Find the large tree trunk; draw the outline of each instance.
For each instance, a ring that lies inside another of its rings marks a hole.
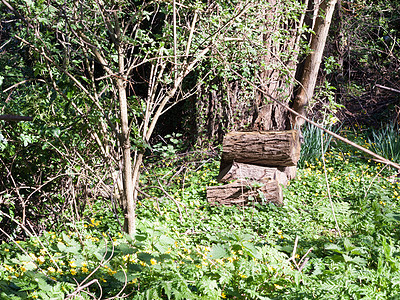
[[[191,104],[194,112],[189,115],[197,115],[197,120],[193,131],[197,133],[199,145],[204,142],[213,141],[221,142],[225,134],[230,131],[253,130],[281,130],[290,129],[289,116],[285,109],[276,104],[252,87],[248,86],[243,80],[231,80],[227,77],[221,78],[215,71],[213,81],[202,87],[196,95],[198,99],[192,99]],[[306,8],[302,11],[297,11],[301,16],[297,19],[292,19],[288,17],[293,13],[283,0],[269,0],[269,7],[264,6],[259,14],[263,16],[263,23],[261,32],[259,37],[262,47],[253,49],[258,51],[256,55],[247,59],[254,60],[257,65],[262,66],[254,75],[255,83],[270,95],[288,104],[293,93],[295,73],[300,45],[300,41]],[[231,44],[240,51],[241,47],[240,40]],[[287,35],[284,41],[280,40],[280,35],[283,31]],[[306,5],[309,0],[304,0]]]
[[[318,74],[328,33],[337,0],[324,0],[320,5],[318,11],[318,15],[315,21],[313,30],[315,34],[311,38],[311,42],[310,47],[312,51],[307,57],[304,66],[303,74],[302,74],[300,82],[300,88],[298,94],[297,94],[293,104],[293,109],[301,115],[305,115],[306,107],[313,95]],[[304,120],[294,115],[292,117],[292,124],[295,126],[301,126],[304,122]]]

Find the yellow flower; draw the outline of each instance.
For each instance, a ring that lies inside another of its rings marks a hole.
[[[49,273],[53,273],[56,272],[55,268],[51,267],[48,267],[47,269]]]
[[[71,269],[70,271],[71,275],[76,275],[77,273],[75,269]]]
[[[108,272],[109,275],[112,275],[116,273],[118,271],[116,271],[109,269]]]
[[[130,255],[128,254],[122,257],[124,262],[128,261]]]
[[[82,267],[81,269],[83,273],[88,273],[88,271],[89,271],[87,267]]]
[[[43,256],[44,255],[46,254],[46,250],[45,249],[41,249],[40,252]]]
[[[223,291],[221,294],[221,298],[224,298],[225,300],[226,296],[226,295]]]
[[[76,268],[77,266],[75,262],[76,261],[70,261],[69,264],[71,268]]]
[[[38,264],[43,264],[45,262],[45,258],[42,256],[41,256],[37,258],[37,261],[40,263]]]
[[[94,226],[98,226],[100,223],[100,221],[97,221],[93,218],[91,218],[91,222],[90,226],[93,227]]]
[[[152,265],[158,264],[157,263],[157,262],[153,257],[150,261]]]
[[[9,249],[5,248],[4,250],[5,252],[9,252]]]

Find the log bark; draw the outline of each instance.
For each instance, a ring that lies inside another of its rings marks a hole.
[[[224,169],[234,161],[237,162],[256,165],[274,167],[295,166],[300,156],[300,144],[298,130],[290,130],[288,131],[247,132],[232,132],[226,135],[223,142],[223,148],[220,171]]]
[[[282,189],[277,180],[270,180],[262,182],[249,182],[237,180],[235,182],[221,186],[207,187],[207,198],[210,205],[223,205],[227,206],[238,205],[242,206],[246,205],[250,205],[256,202],[264,204],[265,203],[272,202],[278,205],[283,205]],[[261,187],[254,187],[261,185]]]
[[[295,166],[288,166],[286,167],[278,167],[278,170],[286,174],[288,180],[291,180],[295,178],[296,176],[297,171],[297,167]]]
[[[268,167],[253,165],[246,164],[234,162],[221,171],[217,179],[220,182],[226,183],[233,180],[249,181],[255,181],[276,180],[280,184],[286,186],[288,182],[288,177],[286,173],[282,171],[275,167]]]

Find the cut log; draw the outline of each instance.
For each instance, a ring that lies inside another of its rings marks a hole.
[[[223,142],[223,149],[221,163],[221,170],[225,169],[232,161],[243,163],[264,166],[276,167],[281,166],[296,166],[300,156],[300,146],[299,135],[297,130],[290,130],[288,131],[277,131],[255,132],[232,132],[226,135]]]
[[[286,167],[278,167],[278,170],[286,174],[288,180],[291,180],[295,178],[296,176],[297,171],[297,167],[295,166],[288,166]]]
[[[254,202],[261,203],[273,202],[277,205],[283,205],[283,199],[281,185],[275,180],[270,180],[263,182],[247,182],[238,180],[238,181],[221,186],[207,187],[207,196],[208,202],[212,205],[227,205],[225,206],[239,205],[243,206],[253,204]]]
[[[282,185],[286,186],[288,182],[288,177],[286,173],[282,171],[275,167],[267,167],[234,162],[221,171],[217,179],[220,182],[228,182],[233,180],[252,181],[264,181],[270,179],[276,180]],[[281,168],[283,169],[287,167]]]

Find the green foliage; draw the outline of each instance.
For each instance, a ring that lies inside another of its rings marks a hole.
[[[382,124],[380,130],[373,130],[370,137],[368,138],[368,142],[370,145],[372,151],[388,159],[396,162],[400,162],[400,146],[399,127],[397,123],[392,122],[384,125]]]
[[[322,157],[322,153],[325,153],[329,147],[332,137],[328,135],[323,133],[323,131],[316,127],[312,125],[307,123],[304,127],[302,132],[304,141],[301,147],[301,155],[297,165],[300,167],[306,167],[306,162],[311,163],[316,161]]]
[[[103,200],[94,202],[86,211],[82,220],[65,225],[62,230],[44,232],[42,236],[0,245],[0,299],[62,299],[74,293],[83,299],[90,299],[89,293],[98,297],[126,297],[130,299],[322,299],[338,298],[345,299],[395,299],[400,293],[399,223],[400,219],[400,184],[389,180],[393,172],[378,164],[356,158],[358,154],[345,149],[341,143],[332,143],[325,155],[326,170],[332,199],[342,238],[336,229],[328,197],[323,165],[320,159],[309,160],[284,191],[285,206],[280,207],[270,204],[247,207],[210,207],[205,199],[205,185],[217,185],[218,161],[205,156],[183,156],[152,162],[153,168],[143,171],[141,182],[150,187],[138,203],[137,212],[139,216],[138,233],[132,238],[120,233],[119,224]],[[364,136],[355,136],[359,141],[366,143]],[[156,187],[160,182],[165,190]],[[86,286],[82,291],[78,286]]]

